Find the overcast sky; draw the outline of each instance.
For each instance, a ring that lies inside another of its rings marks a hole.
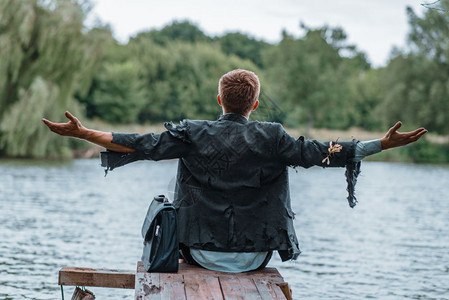
[[[128,38],[143,30],[154,29],[159,29],[174,20],[189,20],[196,24],[208,35],[221,35],[226,32],[233,31],[239,31],[269,42],[279,42],[282,29],[298,37],[302,35],[299,25],[300,21],[311,27],[321,26],[326,24],[332,26],[341,26],[348,35],[348,41],[354,44],[368,55],[369,60],[375,66],[381,66],[386,64],[391,48],[395,45],[404,48],[408,27],[405,7],[410,6],[420,15],[424,10],[420,3],[428,3],[433,1],[407,0],[377,0],[373,1],[363,0],[311,0],[307,1],[299,0],[223,0],[219,1],[205,0],[92,0],[94,7],[88,19],[88,24],[92,24],[96,18],[104,23],[110,24],[117,39],[122,42],[127,42]]]

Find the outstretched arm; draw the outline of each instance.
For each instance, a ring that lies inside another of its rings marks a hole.
[[[410,132],[398,132],[397,130],[402,126],[402,122],[397,122],[393,127],[388,130],[384,137],[379,140],[364,142],[360,142],[356,144],[352,142],[342,142],[330,144],[321,142],[314,140],[307,140],[302,137],[296,140],[285,132],[282,127],[280,135],[281,137],[278,147],[278,156],[286,165],[308,167],[315,166],[332,167],[343,167],[349,162],[357,162],[361,160],[366,156],[374,154],[383,150],[403,146],[415,142],[428,131],[422,127]],[[342,146],[340,151],[332,151],[328,150],[333,146]],[[355,150],[352,156],[350,149],[352,148]]]
[[[428,132],[425,128],[420,128],[410,132],[402,133],[396,131],[401,127],[402,123],[398,121],[385,135],[382,139],[380,139],[369,141],[362,141],[357,144],[354,161],[361,161],[365,157],[379,152],[383,150],[403,146],[415,142],[423,135]]]
[[[106,148],[112,151],[121,152],[133,152],[136,150],[119,144],[112,143],[113,138],[112,133],[99,131],[95,130],[89,129],[83,126],[79,120],[69,112],[67,110],[64,115],[70,120],[66,123],[55,123],[48,120],[44,118],[42,120],[48,127],[51,131],[56,133],[62,136],[67,136],[82,139]]]
[[[382,150],[403,146],[417,141],[423,135],[428,132],[425,128],[419,128],[415,130],[410,132],[406,132],[402,133],[397,131],[402,125],[402,122],[398,121],[394,126],[390,128],[381,141]]]

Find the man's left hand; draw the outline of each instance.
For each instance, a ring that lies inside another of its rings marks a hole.
[[[413,131],[409,132],[403,132],[403,133],[396,131],[402,126],[402,122],[398,121],[394,126],[390,128],[383,138],[381,140],[382,150],[403,146],[417,141],[423,135],[428,132],[425,128],[419,128]]]

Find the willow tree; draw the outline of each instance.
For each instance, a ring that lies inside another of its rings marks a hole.
[[[79,108],[73,98],[75,91],[82,93],[88,88],[97,59],[101,55],[103,42],[108,35],[108,29],[96,28],[87,32],[83,26],[85,11],[81,2],[56,0],[50,1],[28,0],[19,1],[7,0],[0,2],[0,82],[0,150],[4,155],[20,157],[41,157],[50,155],[59,156],[68,152],[67,139],[59,139],[51,134],[40,122],[41,117],[57,120],[61,120],[62,112],[67,109],[79,111]]]

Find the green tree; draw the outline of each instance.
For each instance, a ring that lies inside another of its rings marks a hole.
[[[381,80],[382,88],[385,92],[385,97],[379,107],[384,123],[396,119],[402,120],[410,126],[424,126],[430,130],[442,133],[449,133],[449,127],[447,124],[447,111],[449,111],[449,104],[447,100],[449,93],[449,79],[444,69],[435,61],[429,60],[426,56],[411,54],[401,54],[391,60],[387,67]]]
[[[248,59],[258,66],[259,68],[263,68],[262,54],[261,56],[262,51],[270,46],[269,44],[263,41],[257,40],[248,36],[248,35],[237,32],[228,33],[221,37],[217,38],[221,49],[224,53],[229,55],[233,54],[238,56],[244,59]]]
[[[417,16],[411,7],[407,8],[408,21],[411,28],[410,32],[408,36],[409,45],[413,53],[419,53],[438,63],[445,64],[446,68],[449,63],[449,10],[449,0],[441,0],[436,3],[436,6],[431,9],[426,10],[422,17]]]
[[[247,68],[253,70],[257,68],[250,62],[243,60],[235,56],[228,56],[222,53],[218,47],[210,43],[199,43],[171,42],[163,46],[157,45],[150,39],[131,40],[128,46],[132,53],[131,57],[138,62],[140,69],[140,75],[145,85],[146,103],[140,114],[140,122],[155,121],[178,120],[182,118],[215,118],[220,112],[216,104],[217,86],[218,80],[223,73],[235,68]]]
[[[26,0],[22,1],[6,0],[0,2],[0,75],[0,148],[4,154],[12,156],[33,156],[60,155],[68,152],[68,140],[59,139],[41,125],[40,118],[44,116],[55,120],[61,120],[61,111],[68,109],[81,110],[72,97],[76,89],[82,94],[89,88],[91,75],[91,71],[102,51],[101,40],[111,34],[107,28],[96,28],[84,33],[83,22],[85,13],[83,4],[73,1],[56,0],[52,1]]]
[[[174,21],[161,29],[162,30],[156,30],[156,29],[139,33],[136,37],[135,37],[130,40],[147,39],[151,39],[156,43],[160,45],[164,45],[168,42],[173,41],[181,41],[193,43],[198,42],[208,42],[213,40],[209,37],[196,25],[187,20],[182,21]]]
[[[385,91],[381,86],[381,78],[383,77],[384,69],[372,69],[363,71],[360,73],[356,73],[348,80],[349,94],[349,102],[351,105],[347,107],[350,117],[350,122],[351,126],[356,126],[368,130],[375,130],[384,129],[382,126],[384,121],[387,123],[384,119],[380,117],[379,105],[385,97]]]
[[[432,131],[444,134],[449,134],[449,117],[447,113],[449,109],[449,15],[449,0],[443,0],[436,4],[439,10],[433,9],[426,10],[422,17],[417,16],[411,8],[407,8],[407,12],[411,29],[408,38],[410,53],[398,53],[391,60],[386,68],[381,80],[382,88],[386,91],[385,98],[379,107],[384,120],[400,119],[412,126],[424,126]]]
[[[288,125],[295,126],[306,123],[309,129],[313,126],[335,128],[346,128],[351,125],[351,116],[352,110],[349,95],[350,91],[348,83],[348,79],[370,67],[362,54],[358,52],[354,46],[347,45],[345,41],[346,37],[342,29],[325,27],[317,29],[311,29],[302,25],[306,32],[304,38],[296,39],[284,32],[282,41],[276,45],[264,52],[264,58],[267,75],[275,83],[274,92],[290,110],[287,119]]]
[[[136,122],[139,114],[145,103],[145,96],[143,87],[143,83],[139,77],[138,71],[138,67],[134,61],[127,61],[122,63],[118,62],[105,64],[96,78],[96,87],[93,91],[92,100],[92,104],[97,114],[104,120],[113,123],[131,123]]]

